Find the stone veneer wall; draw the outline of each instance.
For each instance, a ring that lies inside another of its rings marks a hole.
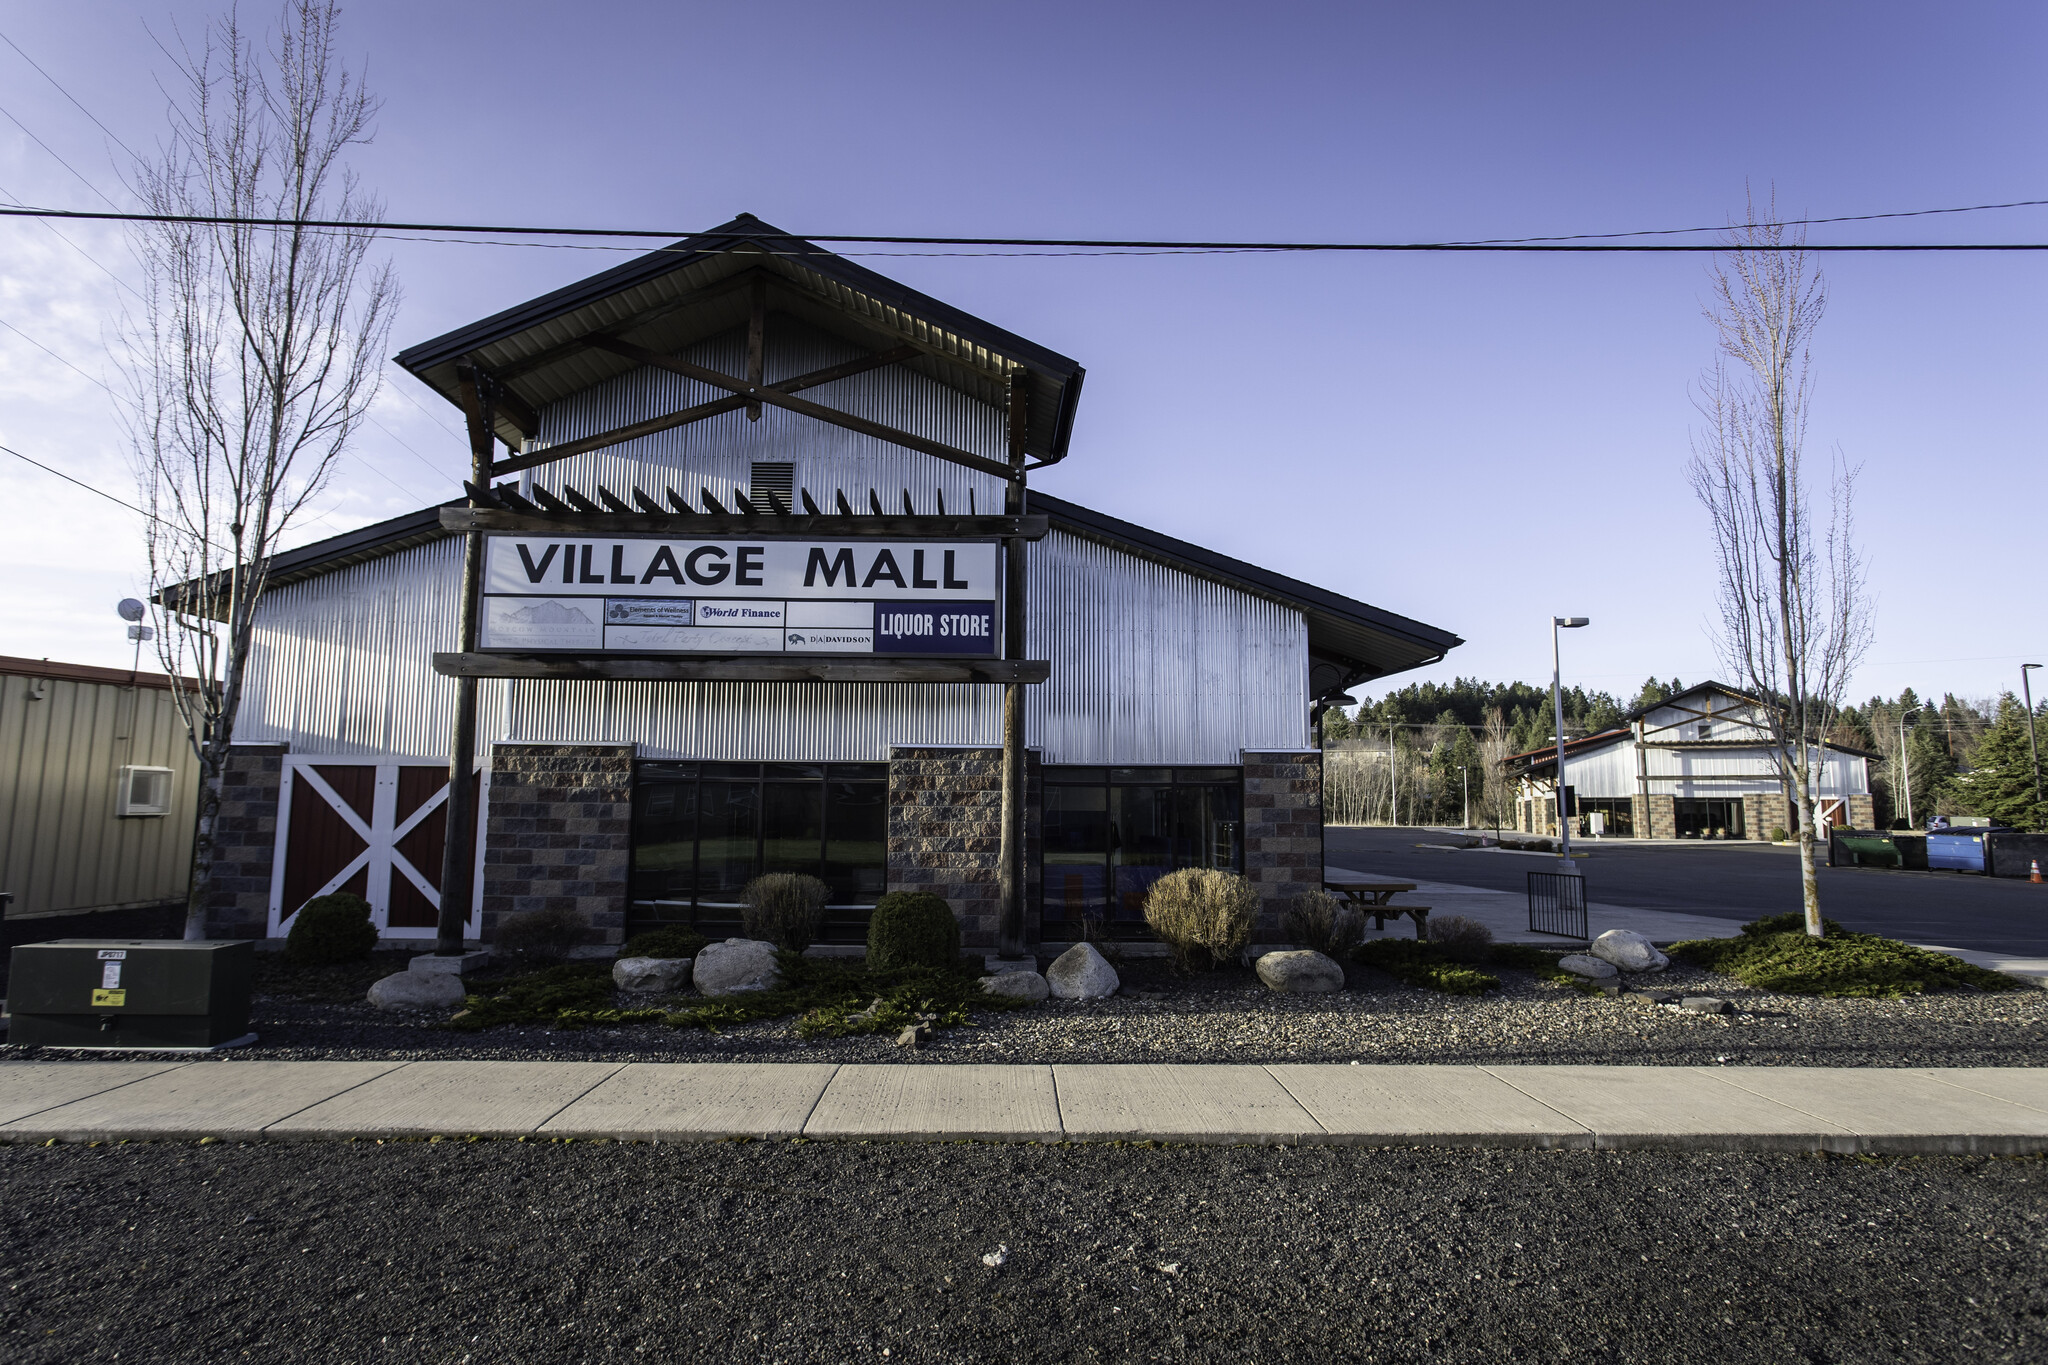
[[[961,924],[963,947],[994,948],[1000,905],[998,867],[1001,836],[1001,748],[892,748],[889,768],[887,826],[887,882],[889,891],[926,891],[947,900]],[[1027,938],[1035,938],[1036,905],[1027,888]]]
[[[631,745],[499,744],[493,746],[489,787],[482,906],[482,939],[489,943],[505,916],[552,908],[569,909],[585,921],[587,944],[612,946],[623,940],[631,856],[631,797],[634,750]]]
[[[1867,795],[1851,795],[1846,798],[1847,811],[1851,825],[1857,829],[1869,830],[1875,827],[1874,797]]]
[[[1258,889],[1261,906],[1254,942],[1272,942],[1280,940],[1279,915],[1296,896],[1322,887],[1324,858],[1321,753],[1313,750],[1293,751],[1243,751],[1244,873]]]
[[[1655,839],[1677,839],[1675,811],[1675,796],[1668,794],[1653,793],[1648,798],[1650,816],[1648,837]]]
[[[262,939],[266,937],[275,854],[284,757],[288,746],[282,744],[232,745],[226,764],[222,798],[215,825],[215,857],[207,907],[207,932],[209,938]]]

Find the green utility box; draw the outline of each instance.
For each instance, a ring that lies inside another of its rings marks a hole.
[[[16,946],[11,953],[9,999],[12,1018],[7,1040],[13,1045],[119,1049],[210,1048],[250,1041],[249,1020],[254,944],[247,941],[67,939]]]

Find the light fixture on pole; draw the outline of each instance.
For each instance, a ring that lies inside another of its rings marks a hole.
[[[1580,628],[1589,624],[1589,617],[1553,617],[1553,698],[1557,767],[1555,785],[1555,804],[1561,851],[1561,870],[1569,874],[1573,869],[1570,850],[1570,832],[1566,809],[1565,763],[1564,759],[1565,737],[1561,697],[1561,674],[1559,636],[1560,628]]]
[[[2035,733],[2034,707],[2031,698],[2029,671],[2041,668],[2041,663],[2024,663],[2022,667],[2022,677],[2026,708],[2034,786],[2037,806],[2043,801],[2039,761]]]

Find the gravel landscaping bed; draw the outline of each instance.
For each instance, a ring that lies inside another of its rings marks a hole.
[[[253,1023],[260,1042],[228,1058],[307,1059],[450,1058],[959,1063],[1138,1062],[1290,1062],[1900,1066],[2048,1066],[2048,991],[1957,991],[1892,999],[1832,999],[1763,993],[1684,963],[1634,981],[1645,988],[1721,997],[1736,1006],[1732,1016],[1701,1015],[1579,992],[1513,968],[1492,968],[1504,985],[1482,996],[1452,996],[1405,986],[1371,969],[1349,967],[1345,992],[1323,996],[1276,996],[1244,968],[1185,978],[1156,958],[1120,963],[1126,989],[1113,999],[1085,1003],[1056,1001],[1014,1012],[977,1015],[978,1027],[938,1031],[922,1050],[901,1049],[885,1036],[801,1040],[792,1018],[745,1024],[719,1034],[651,1025],[573,1030],[528,1025],[467,1034],[434,1026],[445,1016],[390,1014],[361,1002],[368,982],[403,965],[403,955],[380,954],[375,962],[299,975],[277,961],[263,963]],[[0,1048],[0,1056],[38,1056],[30,1049]],[[657,1001],[675,1007],[693,996]]]
[[[1854,1159],[1791,1155],[795,1142],[640,1145],[495,1142],[0,1147],[0,1356],[27,1365],[88,1361],[587,1362],[1399,1361],[1856,1362],[2038,1361],[2048,1355],[2047,1163],[2019,1158]]]

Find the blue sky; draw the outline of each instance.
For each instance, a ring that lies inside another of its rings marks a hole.
[[[1138,5],[363,3],[347,9],[344,37],[386,102],[377,141],[356,163],[395,218],[700,228],[747,209],[790,231],[1256,239],[1436,239],[1724,223],[1754,185],[1793,214],[1830,215],[2048,197],[2042,74],[2048,10],[2023,4]],[[1158,258],[866,257],[871,266],[1079,359],[1090,371],[1070,460],[1040,479],[1053,492],[1458,632],[1470,642],[1424,676],[1542,677],[1552,612],[1593,617],[1569,642],[1570,679],[1625,694],[1647,675],[1712,675],[1712,578],[1705,520],[1684,486],[1693,381],[1711,358],[1703,257],[1207,256]],[[1815,342],[1814,460],[1837,448],[1864,472],[1858,524],[1877,598],[1877,640],[1851,693],[2003,690],[2043,651],[2038,506],[2047,258],[2010,255],[1838,256],[1825,261],[1833,304]],[[9,221],[0,235],[0,440],[125,498],[132,483],[106,393],[105,333],[132,268],[117,229]],[[0,653],[125,664],[115,600],[141,589],[134,516],[9,458],[0,467],[9,532],[0,542]],[[0,6],[0,29],[130,146],[150,146],[163,120],[156,35],[196,31],[211,5]],[[448,497],[466,456],[451,413],[392,366],[388,391],[306,539]],[[1,46],[0,197],[77,208],[124,198],[108,138],[11,48]],[[617,261],[612,251],[393,243],[406,295],[393,344],[421,340]],[[1817,229],[1830,240],[2048,240],[2048,209]]]

